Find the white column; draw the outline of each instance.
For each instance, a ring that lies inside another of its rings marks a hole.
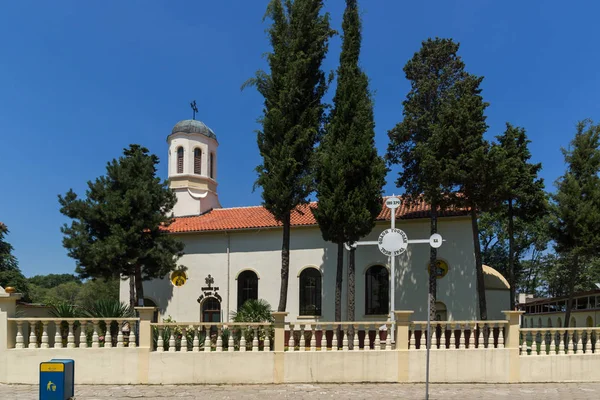
[[[87,340],[86,333],[87,321],[80,321],[80,327],[79,344],[79,348],[87,348]]]
[[[258,330],[258,329],[257,325],[256,327],[253,328],[253,333],[254,335],[252,343],[252,351],[254,352],[258,352],[259,350]]]
[[[73,328],[74,322],[72,321],[68,321],[68,331],[67,344],[67,348],[75,348],[75,343],[74,339]]]
[[[16,321],[17,327],[16,341],[15,348],[19,349],[23,349],[24,347],[24,339],[22,331],[22,324],[23,322],[19,320],[20,321]]]
[[[112,348],[112,339],[111,328],[112,320],[107,320],[109,321],[105,321],[106,327],[105,338],[105,342],[104,347],[107,348]]]
[[[158,326],[157,350],[156,348],[157,353],[158,352],[164,352],[164,336],[163,338],[164,333],[164,329],[161,325],[159,328]]]
[[[197,327],[194,327],[192,333],[193,331],[193,352],[199,352],[199,333],[198,329],[195,328]]]
[[[370,347],[370,339],[369,334],[370,328],[370,324],[365,324],[364,327],[365,330],[365,334],[363,346],[363,350],[367,351],[371,350]],[[358,340],[358,330],[355,334]],[[358,345],[356,349],[358,350]],[[377,330],[376,333],[377,335]]]
[[[188,351],[187,332],[187,327],[183,326],[185,327],[182,327],[182,336],[180,346],[180,351],[182,352],[186,352]],[[232,337],[233,335],[231,334],[230,336]]]
[[[299,351],[301,351],[301,352],[305,351],[305,338],[304,334],[305,326],[304,324],[300,324],[300,332]]]
[[[170,326],[169,333],[169,338],[168,343],[169,347],[168,351],[171,352],[176,352],[176,342],[174,334],[174,332],[176,328],[176,326]]]
[[[311,353],[312,352],[316,351],[316,338],[315,325],[313,324],[310,325],[311,330],[310,349]]]
[[[37,322],[30,322],[29,325],[30,330],[29,331],[29,339],[28,348],[37,348],[37,337],[35,333],[36,323]]]
[[[117,321],[118,328],[117,339],[117,348],[123,348],[124,346],[123,326],[123,321]],[[133,330],[132,326],[130,325],[129,327],[130,331]]]
[[[347,351],[349,350],[348,343],[348,326],[346,325],[345,324],[342,328],[341,332],[342,336],[342,347],[343,351]]]
[[[128,345],[129,348],[136,348],[137,346],[136,342],[137,340],[136,333],[137,323],[136,319],[129,322],[130,327]]]
[[[216,351],[218,352],[222,352],[222,327],[219,325],[217,328],[217,334],[216,347]]]

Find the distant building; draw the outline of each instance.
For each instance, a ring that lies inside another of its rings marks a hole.
[[[564,325],[566,308],[568,297],[561,297],[537,299],[533,298],[526,298],[524,302],[520,302],[524,299],[519,298],[520,303],[518,306],[520,310],[525,311],[522,317],[522,327],[527,328],[550,327],[563,327]],[[600,325],[600,290],[593,290],[591,291],[575,293],[569,326],[572,327],[596,327]]]

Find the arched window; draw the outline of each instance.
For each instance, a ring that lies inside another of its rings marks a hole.
[[[238,277],[238,296],[237,309],[239,310],[244,303],[248,300],[258,300],[258,278],[255,272],[247,270],[240,273]]]
[[[320,316],[321,314],[321,279],[322,279],[320,271],[315,268],[306,268],[300,273],[299,280],[299,315]]]
[[[219,300],[213,297],[208,297],[203,301],[202,306],[202,322],[211,322],[216,323],[220,322],[221,318],[221,305]]]
[[[593,320],[591,316],[588,316],[586,320],[586,327],[593,327]]]
[[[563,327],[562,319],[559,316],[557,322],[557,327]]]
[[[551,318],[548,318],[548,323],[547,327],[552,328],[552,322]]]
[[[210,153],[210,159],[209,157],[210,165],[210,178],[214,179],[214,153]]]
[[[576,327],[576,321],[574,317],[571,317],[570,322],[570,327],[574,327],[572,328]]]
[[[184,152],[183,147],[179,147],[177,150],[177,173],[183,173],[184,159]]]
[[[386,267],[380,265],[376,265],[369,268],[366,273],[365,298],[365,315],[384,315],[389,313],[389,273]]]
[[[435,304],[435,308],[436,312],[435,319],[437,321],[447,321],[447,309],[446,305],[442,302],[436,302]]]
[[[541,329],[542,325],[542,319],[541,316],[538,320],[538,327],[540,327]]]
[[[200,175],[201,173],[201,167],[202,153],[201,149],[197,148],[194,151],[194,174],[196,174]]]

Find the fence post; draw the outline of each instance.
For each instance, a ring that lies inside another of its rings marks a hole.
[[[138,336],[139,340],[139,348],[152,348],[152,335],[150,323],[152,322],[153,316],[156,309],[155,307],[135,307],[135,310],[138,312],[140,320],[139,323],[139,332]]]
[[[519,353],[520,345],[519,341],[520,331],[520,316],[525,312],[521,311],[503,311],[508,322],[506,333],[504,338],[505,342],[505,347],[509,352],[509,361],[508,365],[509,369],[508,374],[509,382],[520,382],[520,357]]]
[[[275,332],[274,339],[274,352],[283,352],[285,347],[285,317],[289,314],[286,312],[272,312],[272,316],[274,317],[274,328]]]
[[[409,345],[408,347],[409,339],[409,327],[412,315],[413,315],[414,311],[394,311],[395,314],[396,326],[395,348],[398,359],[398,382],[408,382],[409,374]],[[389,332],[389,334],[393,334],[393,332]]]
[[[15,324],[8,324],[8,318],[14,318],[16,315],[16,302],[23,296],[19,293],[7,292],[0,285],[0,351],[3,351],[9,348],[15,348],[16,330]]]

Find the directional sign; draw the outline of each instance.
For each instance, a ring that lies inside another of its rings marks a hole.
[[[408,238],[405,232],[399,229],[391,228],[383,231],[380,235],[378,239],[378,246],[380,250],[384,255],[391,256],[397,256],[405,252],[408,246]]]
[[[401,204],[401,202],[399,198],[395,197],[391,197],[387,199],[385,203],[387,208],[394,209],[398,208]]]

